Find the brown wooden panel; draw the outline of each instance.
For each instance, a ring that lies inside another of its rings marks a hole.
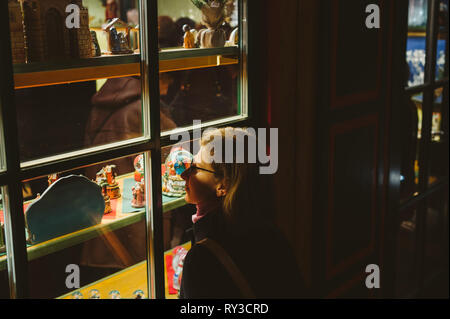
[[[328,212],[326,222],[326,276],[328,280],[356,263],[373,252],[375,247],[376,213],[376,206],[378,141],[378,118],[376,114],[337,124],[331,127],[330,134],[330,149],[328,191]]]
[[[341,297],[342,298],[360,298],[367,295],[368,290],[365,286],[365,279],[367,275],[365,272],[361,272],[354,277],[349,280],[336,288],[326,295],[326,298],[332,299]]]
[[[331,42],[330,59],[330,100],[332,109],[356,104],[369,101],[375,99],[380,95],[383,45],[383,26],[379,29],[366,29],[365,22],[367,15],[365,9],[368,4],[378,4],[380,7],[380,15],[382,12],[383,0],[332,0]]]

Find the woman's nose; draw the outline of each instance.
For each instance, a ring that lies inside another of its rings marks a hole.
[[[189,168],[185,170],[181,173],[180,177],[181,175],[181,178],[185,180],[186,181],[188,180],[189,174],[190,169]]]

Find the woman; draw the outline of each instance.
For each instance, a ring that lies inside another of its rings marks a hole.
[[[204,134],[200,142],[201,147],[192,164],[182,175],[186,182],[186,202],[197,205],[197,211],[193,218],[194,245],[187,255],[184,264],[180,294],[180,298],[239,298],[253,296],[257,298],[295,298],[304,296],[304,288],[296,262],[287,242],[270,220],[268,211],[270,195],[265,194],[264,190],[269,190],[262,181],[263,175],[259,175],[257,164],[237,163],[235,155],[233,163],[214,163],[214,150],[210,144],[215,139],[222,139],[222,145],[228,140],[236,144],[236,135],[248,133],[244,129],[223,128]],[[206,238],[212,240],[222,248],[231,259],[244,278],[245,286],[250,288],[251,294],[244,294],[242,287],[220,259],[211,249],[200,243]],[[255,141],[255,137],[248,134],[248,139]]]

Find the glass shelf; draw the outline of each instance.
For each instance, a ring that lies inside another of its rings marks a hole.
[[[103,218],[101,224],[84,229],[34,245],[27,247],[29,261],[45,256],[82,243],[99,236],[99,234],[105,234],[133,224],[145,219],[145,207],[133,213],[129,213],[125,215],[119,213],[120,217],[112,219]],[[178,198],[172,198],[163,195],[163,213],[186,205],[184,197]],[[6,269],[6,256],[0,256],[0,270]]]
[[[133,290],[140,289],[146,291],[147,282],[142,280],[145,276],[147,269],[147,262],[145,261],[140,263],[109,276],[98,281],[65,294],[56,299],[72,299],[73,293],[80,292],[84,299],[89,298],[89,292],[94,289],[99,291],[101,300],[109,297],[108,292],[112,290],[117,290],[120,292],[121,298],[130,299],[134,299]],[[167,264],[164,270],[165,284],[165,295],[167,299],[177,299],[177,295],[170,295],[168,289],[168,284],[167,279],[168,271]],[[191,243],[187,242],[180,246],[188,250],[191,248]],[[173,253],[175,249],[171,249],[164,252],[164,257]],[[123,283],[133,283],[133,286],[131,287]]]

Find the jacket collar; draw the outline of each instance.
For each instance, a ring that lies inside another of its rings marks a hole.
[[[221,210],[217,210],[209,213],[197,221],[193,226],[193,237],[196,243],[197,242],[206,238],[211,238],[217,240],[222,239],[224,229],[226,228],[225,221],[222,214],[223,214]]]

